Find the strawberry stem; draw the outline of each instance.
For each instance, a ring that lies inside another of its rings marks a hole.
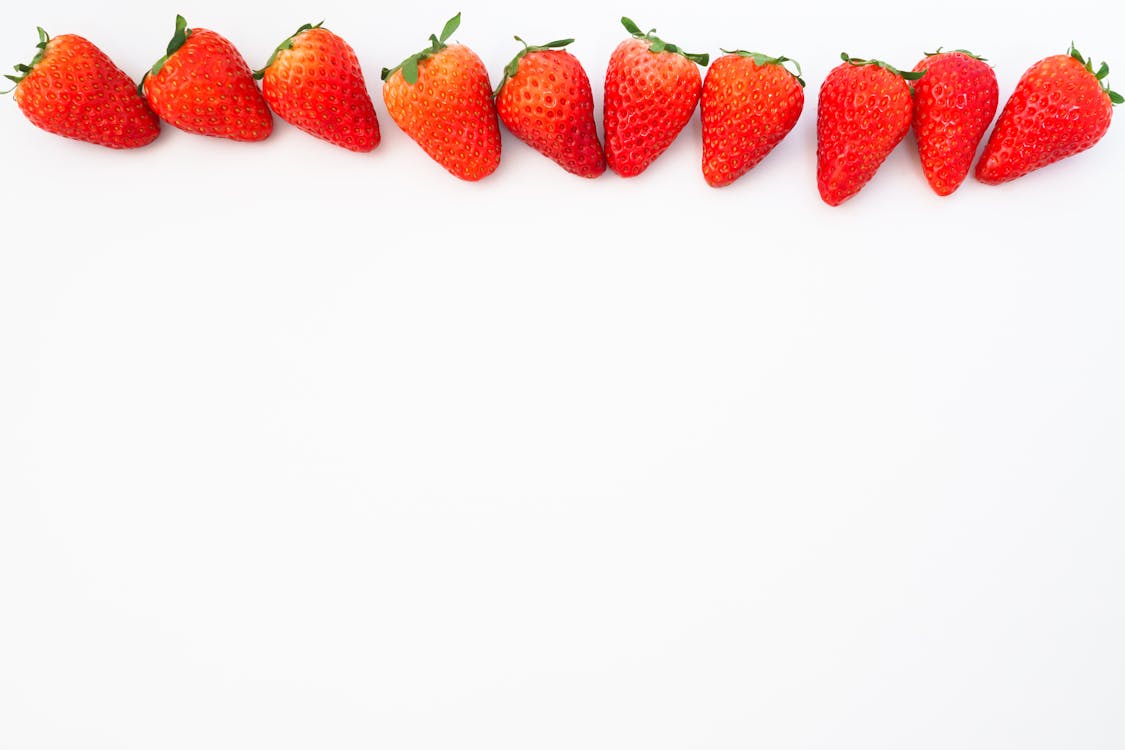
[[[143,98],[145,94],[144,90],[145,82],[150,74],[154,76],[160,72],[171,56],[175,54],[183,45],[192,33],[192,29],[188,28],[186,20],[183,15],[177,15],[174,34],[166,49],[166,54],[155,63],[150,70],[145,73],[138,85],[138,92]]]
[[[699,65],[706,66],[709,61],[709,53],[690,53],[686,52],[676,45],[668,43],[655,35],[655,28],[643,33],[635,22],[626,17],[621,17],[621,23],[634,38],[650,42],[649,51],[653,53],[660,53],[665,52],[678,54]]]
[[[561,49],[573,43],[575,39],[566,39],[549,42],[543,45],[529,46],[519,35],[513,38],[524,45],[524,49],[519,52],[504,68],[504,76],[494,91],[493,96],[498,96],[507,81],[518,73],[519,63],[528,53],[538,52],[553,49]]]
[[[1125,97],[1110,89],[1108,82],[1104,79],[1109,75],[1109,67],[1107,63],[1103,61],[1097,72],[1094,71],[1092,58],[1086,58],[1077,50],[1073,40],[1067,53],[1079,62],[1085,67],[1087,71],[1094,75],[1102,89],[1107,95],[1113,105],[1125,103]]]
[[[846,63],[857,66],[873,65],[884,69],[902,78],[907,81],[912,81],[917,80],[923,77],[926,71],[902,71],[889,64],[881,60],[852,58],[846,52],[842,52],[841,59]]]
[[[977,55],[970,51],[965,49],[957,49],[950,51],[961,53],[976,60],[987,62],[989,60],[981,56]],[[949,52],[943,53],[942,47],[938,47],[936,51],[932,52],[923,52],[924,56],[929,57],[935,56],[941,54],[949,54]]]
[[[401,69],[405,81],[412,86],[418,81],[418,66],[420,62],[447,47],[445,43],[459,27],[461,20],[461,14],[459,11],[455,16],[447,21],[440,36],[430,34],[431,46],[407,58],[394,68],[382,68],[381,78],[384,82],[393,74]]]
[[[307,23],[298,28],[292,35],[280,43],[275,49],[265,66],[261,69],[253,72],[253,76],[255,80],[261,80],[268,68],[272,66],[281,52],[291,49],[293,43],[297,36],[306,31],[321,28],[324,22],[323,20],[315,25]]]
[[[49,34],[41,27],[37,27],[37,31],[39,36],[39,41],[36,47],[38,51],[33,58],[28,64],[18,64],[14,66],[14,70],[20,75],[16,76],[4,74],[4,77],[11,81],[16,85],[11,89],[1,92],[0,94],[8,94],[15,90],[18,86],[37,65],[44,58],[46,47],[50,40]]]
[[[751,58],[757,66],[772,65],[779,65],[793,76],[803,88],[806,84],[802,77],[803,74],[799,62],[791,58],[783,56],[775,57],[771,57],[762,53],[750,52],[741,49],[731,50],[721,49],[725,54],[734,55]],[[788,70],[784,64],[791,61],[796,68],[796,74]]]

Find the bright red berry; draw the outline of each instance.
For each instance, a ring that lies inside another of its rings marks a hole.
[[[641,173],[668,148],[690,120],[700,99],[702,80],[697,65],[707,65],[708,54],[689,54],[655,36],[654,32],[644,33],[629,18],[622,18],[622,24],[634,37],[621,43],[612,54],[606,73],[604,111],[605,149],[608,166],[622,177],[632,177]]]
[[[447,22],[440,37],[432,34],[430,47],[408,58],[395,68],[382,70],[384,100],[390,115],[400,129],[418,143],[428,155],[456,176],[469,181],[480,180],[496,170],[501,158],[501,136],[487,71],[479,57],[466,46],[445,44],[460,25],[459,14]]]
[[[568,171],[579,176],[592,178],[603,174],[606,169],[605,157],[597,132],[593,112],[593,98],[589,80],[580,62],[563,48],[574,41],[566,39],[539,46],[526,46],[505,68],[505,76],[496,91],[496,107],[500,119],[513,134],[556,162]]]
[[[355,51],[341,37],[318,25],[306,24],[279,45],[264,69],[253,74],[262,81],[263,95],[274,112],[285,121],[312,135],[344,148],[358,152],[370,152],[380,143],[380,132],[377,118]]]
[[[17,76],[4,76],[16,84],[14,97],[22,112],[36,127],[61,136],[118,149],[135,148],[149,144],[159,136],[159,120],[137,92],[135,83],[96,46],[79,35],[64,35],[52,38],[39,27],[38,52],[30,64],[16,66]]]
[[[189,29],[183,16],[177,16],[175,33],[168,46],[166,56],[160,59],[142,81],[144,92],[154,111],[167,123],[190,133],[227,138],[238,141],[262,141],[272,133],[272,115],[253,78],[249,66],[231,43],[219,34],[205,29]]]
[[[985,60],[964,50],[930,53],[914,67],[914,72],[925,73],[914,85],[914,105],[913,124],[924,174],[937,195],[948,196],[958,188],[970,171],[976,151],[996,112],[998,104],[998,87],[995,73]]]
[[[818,187],[823,201],[833,206],[839,205],[860,191],[873,176],[886,158],[902,140],[910,129],[912,114],[911,89],[906,79],[916,80],[921,74],[902,72],[881,61],[858,60],[842,54],[843,63],[832,70],[822,84],[818,106],[818,162],[817,167]]]
[[[792,73],[783,66],[790,58],[769,56],[737,50],[714,61],[708,71],[703,84],[701,106],[703,145],[703,174],[709,185],[716,187],[729,185],[755,166],[792,130],[799,118],[804,104],[803,81],[800,77],[800,66],[795,62],[797,73]]]
[[[1104,62],[1095,74],[1092,60],[1084,58],[1072,45],[1069,54],[1049,57],[1035,64],[1022,76],[999,118],[976,170],[977,179],[987,184],[1003,183],[1092,147],[1105,135],[1111,122],[1113,105],[1124,101],[1103,82],[1110,69]]]

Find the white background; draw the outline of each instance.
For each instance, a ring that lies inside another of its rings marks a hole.
[[[88,36],[135,77],[163,53],[176,11],[231,38],[255,67],[300,23],[323,19],[356,47],[381,114],[383,146],[364,157],[323,144],[281,123],[268,143],[240,145],[166,130],[154,146],[127,154],[65,141],[32,128],[11,101],[1,104],[0,259],[0,748],[596,748],[1119,749],[1125,746],[1125,353],[1125,263],[1120,228],[1125,126],[1116,123],[1097,149],[1000,188],[970,182],[947,200],[929,192],[909,138],[859,196],[836,210],[821,203],[815,185],[815,92],[842,50],[911,67],[926,48],[967,47],[991,58],[1004,102],[1024,68],[1076,40],[1084,52],[1125,67],[1125,50],[1109,4],[946,2],[941,9],[815,2],[765,12],[742,4],[466,3],[459,38],[483,56],[495,80],[518,44],[573,35],[597,96],[623,12],[694,52],[736,46],[799,58],[809,81],[805,113],[795,131],[763,164],[729,189],[708,189],[700,174],[699,120],[639,179],[579,180],[506,135],[502,168],[481,184],[458,183],[394,127],[382,106],[377,71],[419,49],[459,7],[299,1],[156,3],[58,1],[5,8],[0,53],[7,65],[31,58],[36,26]]]

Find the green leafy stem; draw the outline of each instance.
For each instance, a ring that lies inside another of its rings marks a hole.
[[[1103,90],[1114,105],[1125,103],[1125,97],[1110,89],[1108,82],[1105,80],[1109,73],[1109,67],[1107,63],[1103,61],[1095,73],[1092,58],[1085,58],[1076,48],[1072,40],[1068,54],[1082,64],[1090,73],[1094,75]]]
[[[315,25],[307,23],[298,28],[294,33],[278,45],[265,65],[262,69],[254,71],[252,76],[257,80],[261,80],[268,68],[272,66],[281,52],[291,49],[294,41],[302,32],[321,28],[324,22],[323,20]]]
[[[732,50],[720,49],[726,54],[731,54],[752,59],[755,64],[759,66],[770,65],[779,65],[793,76],[803,88],[806,84],[803,78],[803,74],[799,62],[791,58],[785,56],[773,57],[761,53],[744,51],[740,49]],[[785,62],[792,62],[796,69],[796,74],[788,70],[785,66]]]
[[[382,68],[381,78],[384,82],[393,74],[401,69],[404,80],[412,86],[417,82],[419,74],[419,63],[447,47],[446,43],[459,26],[461,21],[461,14],[459,11],[455,16],[447,21],[440,35],[430,35],[431,46],[407,58],[395,68]]]
[[[519,52],[504,68],[504,76],[496,88],[493,95],[498,96],[506,82],[518,73],[519,63],[526,55],[530,53],[556,49],[562,49],[573,43],[574,39],[566,39],[549,42],[545,44],[529,46],[521,37],[515,35],[514,39],[524,45],[524,49]]]
[[[907,81],[913,81],[921,79],[925,74],[927,70],[917,71],[902,71],[883,61],[873,59],[869,60],[850,57],[846,52],[841,53],[841,59],[845,62],[856,66],[873,65],[884,69],[902,78]]]
[[[192,33],[192,29],[188,28],[186,19],[181,15],[177,15],[174,34],[167,47],[165,55],[158,60],[144,75],[138,85],[138,91],[143,97],[145,83],[149,75],[157,76],[167,62],[185,43]]]
[[[51,38],[48,34],[42,27],[37,27],[39,38],[39,42],[36,46],[38,51],[29,64],[18,64],[13,67],[18,74],[17,76],[7,75],[3,76],[15,84],[12,89],[0,93],[1,94],[11,93],[26,77],[43,58],[45,54],[46,47]]]
[[[710,59],[708,53],[690,53],[686,52],[676,45],[668,43],[655,35],[655,28],[643,33],[638,25],[627,17],[622,17],[621,22],[627,31],[635,38],[650,42],[649,51],[653,53],[660,53],[665,52],[679,54],[701,66],[706,66]]]

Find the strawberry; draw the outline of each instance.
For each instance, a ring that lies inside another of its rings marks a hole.
[[[976,178],[987,184],[999,184],[1093,147],[1107,132],[1112,116],[1112,106],[1125,100],[1103,83],[1110,69],[1104,62],[1095,74],[1092,60],[1084,58],[1072,44],[1067,55],[1052,56],[1038,62],[1025,72],[1003,110],[976,169]]]
[[[262,82],[263,95],[274,112],[285,121],[312,135],[344,148],[358,152],[370,152],[380,143],[380,132],[377,117],[355,52],[344,40],[332,32],[317,25],[305,24],[277,47],[264,69],[255,72],[254,77]]]
[[[95,45],[80,36],[64,35],[52,38],[40,27],[38,52],[30,64],[14,66],[19,76],[4,76],[15,83],[15,99],[22,112],[35,125],[46,131],[69,138],[118,149],[135,148],[149,144],[159,136],[159,121],[136,91],[135,83]]]
[[[804,97],[800,66],[793,60],[797,73],[792,73],[783,66],[790,59],[737,50],[726,54],[715,61],[708,70],[703,85],[701,104],[703,144],[703,175],[710,186],[717,187],[729,185],[759,163],[794,127],[803,109]]]
[[[189,29],[183,16],[177,16],[175,33],[167,48],[167,52],[142,79],[141,87],[154,111],[167,123],[191,133],[227,138],[237,141],[263,141],[272,133],[272,115],[253,79],[249,66],[231,43],[219,34],[205,29]]]
[[[923,74],[916,72],[904,73],[881,61],[854,59],[845,54],[840,55],[844,62],[832,70],[821,85],[817,126],[818,186],[822,200],[835,207],[858,193],[909,131],[912,117],[912,96],[908,80],[917,80]]]
[[[447,22],[440,37],[431,34],[431,46],[409,57],[393,69],[382,69],[383,95],[389,113],[395,123],[436,161],[457,177],[470,181],[480,180],[497,170],[501,154],[501,136],[487,71],[479,57],[466,46],[445,44],[461,23],[459,13]]]
[[[574,41],[566,39],[539,46],[526,45],[505,68],[505,76],[496,90],[496,106],[500,119],[513,134],[575,175],[591,178],[600,176],[606,169],[605,156],[597,133],[593,112],[593,98],[589,80],[580,62],[563,48]]]
[[[702,82],[697,65],[707,66],[709,55],[687,53],[655,36],[655,30],[644,34],[631,19],[623,17],[620,21],[633,38],[622,42],[613,52],[608,65],[605,84],[604,121],[607,164],[621,177],[632,177],[640,174],[668,148],[691,119],[701,96]]]
[[[977,148],[996,112],[998,103],[998,87],[995,73],[985,60],[965,50],[941,52],[940,48],[936,53],[928,53],[913,69],[924,74],[914,85],[913,126],[924,173],[932,189],[940,196],[950,195],[958,188],[970,171]]]

